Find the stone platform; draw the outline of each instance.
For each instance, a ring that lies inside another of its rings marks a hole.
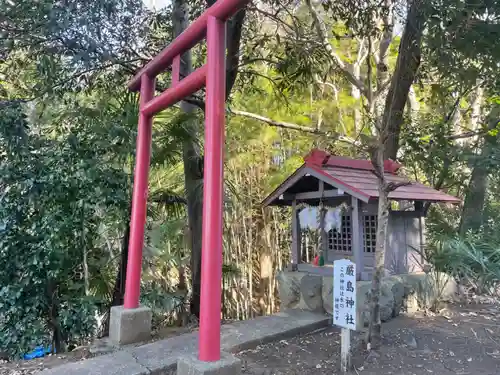
[[[181,358],[196,354],[198,346],[198,333],[194,332],[139,346],[120,350],[113,353],[65,365],[42,371],[41,375],[165,375],[176,374],[177,360]],[[225,325],[221,329],[221,349],[226,352],[235,353],[273,341],[307,333],[331,324],[331,320],[325,313],[316,313],[308,311],[290,310],[271,315]]]
[[[383,277],[382,281],[380,302],[381,320],[385,322],[398,315],[403,310],[414,310],[427,306],[437,299],[444,300],[453,300],[457,297],[458,288],[455,282],[448,276],[444,274],[427,274],[422,272]],[[297,271],[281,271],[277,276],[282,309],[291,309],[308,310],[313,312],[333,314],[333,276],[327,276]],[[357,281],[357,329],[361,330],[364,326],[368,325],[370,308],[369,303],[370,297],[371,281]]]

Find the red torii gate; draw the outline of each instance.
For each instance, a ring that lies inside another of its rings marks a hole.
[[[202,223],[202,266],[200,324],[199,337],[199,359],[203,361],[216,361],[220,359],[221,282],[222,275],[223,195],[223,157],[225,114],[225,45],[226,21],[245,5],[250,0],[219,0],[208,9],[166,48],[143,68],[127,85],[130,90],[140,92],[138,131],[131,220],[131,227],[125,291],[124,308],[133,309],[139,306],[140,287],[148,186],[148,177],[151,151],[152,129],[152,120],[154,115],[206,86],[205,120],[204,175],[203,218]],[[207,62],[200,68],[181,80],[180,73],[181,55],[206,37],[207,43]],[[172,65],[172,86],[158,96],[154,97],[156,76],[164,71]]]

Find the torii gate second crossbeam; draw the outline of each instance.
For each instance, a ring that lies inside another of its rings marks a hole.
[[[202,233],[202,266],[199,347],[199,360],[204,361],[216,361],[220,359],[221,282],[222,275],[223,185],[223,160],[225,109],[225,83],[226,79],[225,60],[225,43],[226,21],[245,5],[249,0],[218,0],[157,56],[146,65],[128,84],[130,90],[140,92],[140,104],[131,221],[131,227],[126,279],[124,309],[133,309],[139,307],[142,259],[146,213],[149,168],[151,152],[152,120],[154,115],[206,86],[205,119],[204,184]],[[181,55],[202,40],[206,36],[207,44],[207,63],[180,81],[180,69]],[[172,65],[172,86],[158,96],[154,97],[156,76]]]

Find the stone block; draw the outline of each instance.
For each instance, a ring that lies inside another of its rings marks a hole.
[[[370,298],[371,282],[367,281],[358,281],[357,284],[356,299],[357,297],[356,305],[357,303],[356,313],[356,317],[357,325],[356,330],[362,330],[369,322],[370,307],[369,302]]]
[[[410,305],[414,308],[428,308],[442,301],[450,302],[457,301],[459,296],[459,290],[458,286],[453,278],[445,273],[431,272],[429,274],[423,273],[415,273],[402,276],[406,287],[410,292],[406,294],[409,294],[414,302]]]
[[[177,359],[187,353],[196,353],[198,348],[198,333],[194,332],[161,340],[144,345],[128,348],[127,351],[142,365],[150,370],[152,375],[160,375],[175,374]]]
[[[327,276],[323,277],[322,286],[322,293],[323,307],[326,312],[331,315],[333,315],[333,309],[334,305],[333,296],[333,277],[325,277]]]
[[[281,307],[284,309],[291,308],[297,308],[300,300],[300,280],[304,275],[304,273],[298,272],[291,272],[281,271],[277,273],[276,279],[278,283],[279,294],[281,303]]]
[[[457,298],[459,288],[453,279],[447,275],[434,273],[425,274],[425,272],[396,275],[387,275],[381,279],[380,312],[381,321],[385,322],[400,314],[402,310],[411,311],[418,307],[423,307],[437,301],[452,301]],[[329,315],[333,315],[333,281],[331,276],[325,276],[313,275],[306,272],[285,272],[278,273],[277,278],[282,309],[293,309],[320,312],[326,311]],[[361,330],[369,323],[370,313],[370,303],[371,281],[357,281],[357,329]]]
[[[382,279],[381,284],[381,291],[379,300],[380,308],[380,318],[383,323],[393,318],[394,314],[394,298],[392,290],[392,284],[388,279]]]
[[[232,355],[224,352],[221,352],[221,360],[212,362],[204,362],[199,360],[196,355],[186,355],[180,358],[177,363],[177,375],[241,375],[241,360]]]
[[[315,312],[323,312],[324,310],[323,306],[322,291],[322,276],[306,274],[300,281],[300,298],[299,308],[301,308]]]
[[[389,282],[391,289],[394,301],[393,316],[394,317],[398,316],[403,308],[407,295],[409,291],[408,291],[402,278],[397,276],[393,276]]]
[[[109,333],[110,341],[113,345],[124,345],[146,341],[151,338],[151,329],[152,311],[147,307],[140,306],[140,307],[133,309],[126,309],[122,306],[115,306],[111,308],[110,325]]]

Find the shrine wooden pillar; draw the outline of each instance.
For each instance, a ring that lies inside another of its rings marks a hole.
[[[327,233],[325,229],[325,221],[326,211],[325,209],[321,209],[323,205],[324,191],[324,183],[323,181],[319,181],[319,192],[321,197],[320,200],[321,200],[320,207],[321,210],[320,215],[320,229],[321,245],[321,249],[323,256],[324,262],[326,263],[328,259],[328,238]]]
[[[301,263],[301,232],[299,218],[299,212],[297,209],[297,203],[296,199],[293,199],[292,204],[292,263],[292,270],[296,270],[298,264]]]
[[[357,197],[351,196],[351,204],[352,210],[351,214],[352,232],[352,248],[354,260],[356,264],[357,280],[362,280],[362,276],[364,271],[363,234],[362,216],[361,207],[361,203]]]

